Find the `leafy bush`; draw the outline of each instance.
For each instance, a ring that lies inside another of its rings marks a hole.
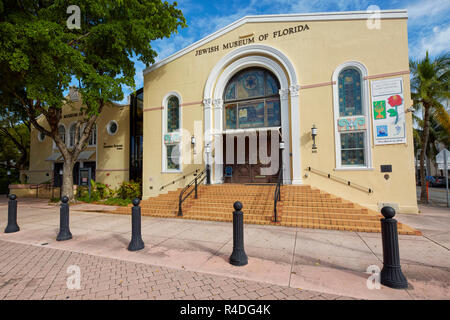
[[[85,202],[97,202],[108,198],[114,196],[114,192],[109,186],[102,183],[91,180],[91,195],[89,200],[89,187],[85,186],[78,186],[77,191],[77,200],[79,200]]]
[[[122,182],[116,193],[119,198],[124,199],[128,199],[141,198],[141,185],[136,182],[130,181],[128,182]]]
[[[89,191],[88,187],[84,186],[78,186],[77,193],[77,200],[85,202],[103,202],[104,204],[111,205],[126,206],[131,203],[133,198],[141,198],[142,190],[141,184],[137,182],[132,181],[128,182],[122,182],[118,189],[114,191],[107,185],[91,180],[91,196],[89,200]]]

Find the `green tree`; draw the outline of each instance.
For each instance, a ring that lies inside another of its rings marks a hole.
[[[449,98],[450,54],[446,53],[433,59],[429,58],[428,51],[423,59],[416,61],[410,60],[411,82],[411,94],[415,109],[422,113],[421,121],[418,122],[420,129],[420,144],[421,148],[420,155],[420,172],[421,190],[420,201],[427,204],[426,188],[425,165],[425,155],[429,147],[430,141],[430,116],[446,131],[450,133],[450,118],[441,101]]]
[[[0,0],[0,94],[13,95],[25,110],[32,125],[53,140],[64,158],[63,193],[73,200],[72,170],[81,151],[86,147],[90,132],[107,101],[119,101],[123,99],[122,86],[135,87],[134,77],[135,69],[132,59],[136,57],[148,66],[153,63],[157,53],[151,48],[151,41],[168,37],[180,27],[185,27],[185,20],[176,3],[171,4],[157,0],[59,0],[53,1],[39,0]],[[69,149],[58,134],[58,126],[61,119],[61,107],[67,102],[64,95],[73,79],[77,81],[84,106],[82,110],[83,118],[76,125],[75,146]],[[70,5],[77,5],[80,9],[80,28],[69,29],[67,22],[75,22],[67,12]],[[48,129],[38,123],[37,118],[42,114],[48,124]]]

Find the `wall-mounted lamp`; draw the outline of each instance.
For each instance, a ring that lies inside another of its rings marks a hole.
[[[280,141],[279,145],[279,149],[282,150],[284,150],[285,149],[285,145],[284,141]]]
[[[313,125],[311,129],[311,133],[313,140],[313,144],[312,148],[313,150],[317,149],[317,147],[315,143],[315,139],[317,135],[317,129],[313,123]]]

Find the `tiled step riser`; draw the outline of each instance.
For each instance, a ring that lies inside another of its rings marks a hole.
[[[294,215],[298,213],[310,213],[308,212],[315,213],[354,213],[358,214],[360,213],[367,214],[368,210],[363,209],[351,208],[343,208],[321,207],[299,207],[297,208],[288,208],[290,209],[283,208],[283,213]]]
[[[285,226],[368,232],[380,232],[380,216],[369,213],[368,209],[357,207],[352,203],[333,196],[308,186],[297,186],[287,185],[281,187],[281,202],[278,202],[278,213],[279,221],[275,224]],[[273,199],[275,187],[239,185],[229,185],[210,186],[200,185],[198,189],[198,199],[194,199],[192,194],[183,204],[183,218],[188,219],[231,222],[233,215],[233,205],[235,201],[243,202],[244,222],[255,224],[273,224]],[[181,189],[179,189],[141,202],[143,216],[178,218],[178,202]],[[131,207],[118,209],[116,213],[131,214]],[[399,233],[404,234],[411,233],[411,229],[406,229],[399,223]]]

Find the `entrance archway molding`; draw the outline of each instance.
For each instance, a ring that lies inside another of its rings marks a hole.
[[[280,50],[264,45],[249,45],[235,50],[223,57],[212,69],[205,86],[203,103],[204,107],[205,131],[205,145],[212,146],[214,134],[217,136],[214,140],[215,159],[223,159],[223,144],[222,140],[223,126],[223,93],[226,85],[233,75],[242,70],[249,67],[261,67],[271,71],[278,78],[280,85],[281,126],[285,148],[283,152],[283,171],[284,183],[302,184],[300,153],[300,132],[298,124],[299,118],[299,102],[298,93],[300,86],[298,85],[296,72],[290,60]],[[214,183],[223,183],[223,164],[214,164]],[[204,155],[208,164],[213,164],[212,152]],[[289,116],[289,99],[291,107],[291,115],[295,125],[291,127]],[[290,155],[291,137],[292,139],[292,159]],[[292,160],[292,180],[291,177],[291,158]],[[214,127],[213,124],[213,113],[214,115]]]

